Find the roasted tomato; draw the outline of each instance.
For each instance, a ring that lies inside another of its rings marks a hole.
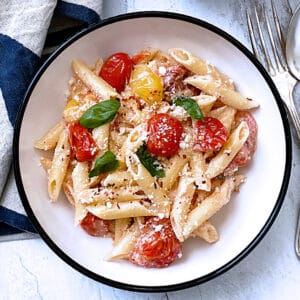
[[[227,131],[225,127],[218,119],[211,117],[205,117],[204,120],[197,120],[195,124],[195,133],[194,150],[199,150],[204,152],[213,151],[218,151],[224,145],[228,138]]]
[[[118,91],[119,93],[123,91],[127,82],[129,81],[133,65],[132,61],[128,55],[128,54],[120,52],[121,53],[116,53],[110,56],[104,63],[100,71],[99,76],[101,77],[108,83]]]
[[[132,90],[137,96],[141,98],[149,104],[153,104],[153,103],[161,101],[163,98],[163,83],[160,77],[154,73],[153,73],[151,69],[145,65],[136,65],[132,73],[130,81],[130,86]]]
[[[138,238],[133,249],[129,255],[129,260],[135,264],[140,266],[149,267],[153,267],[158,268],[165,267],[169,265],[178,258],[182,255],[182,246],[180,242],[176,237],[169,219],[165,218],[161,219],[157,217],[153,217],[148,219],[143,227],[142,227],[140,236]]]
[[[138,53],[132,56],[132,60],[134,64],[145,63],[146,63],[151,60],[151,59],[155,53],[155,51],[153,50],[143,50]]]
[[[77,161],[82,162],[92,160],[96,155],[98,150],[95,142],[91,134],[88,130],[88,129],[82,126],[78,123],[73,123],[69,125],[69,138],[71,149],[71,155],[77,159]]]
[[[161,113],[155,115],[148,120],[148,129],[147,127],[148,134],[147,147],[150,152],[159,156],[169,157],[177,153],[182,133],[183,133],[183,126],[179,120],[165,113]]]
[[[252,159],[253,156],[256,149],[257,137],[257,133],[258,129],[257,124],[254,118],[250,112],[242,111],[238,111],[235,116],[235,122],[237,127],[241,122],[241,121],[245,121],[249,128],[249,135],[246,141],[240,150],[229,165],[224,171],[224,176],[231,175],[238,170],[238,168],[247,166]]]
[[[84,219],[82,220],[80,224],[83,229],[90,235],[93,236],[102,237],[106,236],[109,232],[109,222],[108,220],[104,220],[88,212]]]

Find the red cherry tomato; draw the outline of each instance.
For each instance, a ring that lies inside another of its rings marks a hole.
[[[119,52],[121,53],[116,53],[110,56],[104,63],[99,74],[102,78],[119,92],[119,93],[123,91],[127,82],[129,81],[133,65],[132,61],[128,55],[128,54]]]
[[[204,120],[197,120],[195,126],[195,144],[194,149],[199,150],[205,152],[212,151],[216,151],[220,149],[224,145],[228,138],[227,130],[224,126],[218,119],[211,117],[205,117]]]
[[[161,113],[155,115],[148,120],[148,134],[147,147],[150,152],[159,156],[169,157],[177,153],[179,146],[180,141],[183,130],[183,126],[179,120],[165,113]]]
[[[84,219],[82,220],[80,224],[83,229],[90,235],[93,236],[102,237],[106,236],[109,232],[109,222],[108,220],[104,220],[95,216],[89,212],[88,212]]]
[[[88,130],[88,129],[82,126],[78,123],[73,123],[69,125],[69,139],[71,147],[71,154],[80,162],[91,160],[96,156],[97,152],[97,147],[95,142],[91,134]]]
[[[152,217],[147,220],[145,224],[141,230],[141,234],[137,240],[135,245],[133,249],[129,255],[129,260],[135,264],[146,267],[154,267],[158,268],[165,267],[169,265],[174,261],[181,256],[182,252],[182,246],[180,242],[176,237],[169,219],[165,218],[161,219],[157,217]]]

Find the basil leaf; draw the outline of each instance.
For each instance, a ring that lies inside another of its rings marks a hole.
[[[89,174],[89,176],[90,178],[98,175],[104,173],[115,170],[118,166],[119,165],[119,161],[117,160],[115,155],[114,153],[110,151],[106,151],[101,157],[97,158],[96,162],[94,167]]]
[[[173,97],[173,102],[175,105],[183,107],[191,117],[192,119],[203,120],[204,118],[204,117],[199,106],[195,100],[191,98],[183,96],[178,96],[174,98]]]
[[[120,101],[117,99],[111,99],[109,100],[105,100],[92,106],[81,116],[80,120],[80,124],[85,127],[88,128],[95,128],[107,123],[111,122],[114,118],[120,106]]]
[[[139,149],[138,148],[137,155],[139,158],[144,167],[148,170],[151,175],[156,177],[161,178],[165,177],[165,171],[163,170],[158,162],[154,160],[153,156],[147,150],[147,149],[146,145],[142,145]]]

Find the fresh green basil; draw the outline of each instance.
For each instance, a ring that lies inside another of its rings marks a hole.
[[[96,162],[94,167],[89,174],[89,176],[90,178],[98,175],[104,173],[115,170],[119,165],[119,161],[117,160],[115,155],[114,153],[110,151],[106,151],[101,157],[97,158]]]
[[[120,101],[117,99],[108,99],[110,100],[105,100],[92,106],[81,116],[80,120],[80,124],[85,127],[88,128],[95,128],[107,123],[111,122],[114,118],[120,106]]]
[[[199,106],[195,100],[191,98],[183,96],[177,96],[173,98],[173,102],[175,105],[183,107],[191,117],[193,119],[199,120],[203,120],[204,118],[203,114]]]
[[[162,169],[160,164],[158,163],[160,162],[155,161],[152,155],[147,150],[147,149],[146,145],[142,145],[139,149],[138,148],[137,155],[139,158],[144,167],[148,170],[151,175],[156,177],[161,178],[165,177],[165,171]]]

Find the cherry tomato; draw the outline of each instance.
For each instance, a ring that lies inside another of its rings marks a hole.
[[[132,60],[133,64],[146,63],[153,57],[153,52],[152,52],[149,50],[143,50],[138,53],[132,56]]]
[[[236,113],[235,118],[235,122],[237,127],[241,121],[245,121],[249,128],[249,135],[246,141],[240,150],[229,165],[224,171],[224,176],[231,175],[238,170],[238,168],[247,166],[252,159],[254,153],[256,149],[257,137],[257,133],[258,129],[257,124],[253,116],[250,112],[242,111]]]
[[[165,113],[161,113],[155,115],[148,120],[148,129],[147,127],[148,134],[147,147],[150,152],[159,156],[169,157],[177,153],[179,146],[180,141],[183,130],[183,126],[179,120]]]
[[[130,85],[132,92],[145,101],[150,105],[154,103],[158,102],[162,100],[164,96],[164,92],[163,83],[160,77],[151,70],[147,65],[142,64],[140,65],[136,65],[132,73],[130,81]]]
[[[102,78],[119,92],[119,93],[123,91],[127,82],[129,81],[133,65],[132,61],[128,55],[128,54],[120,52],[121,53],[116,53],[110,56],[104,63],[99,74]]]
[[[182,252],[182,246],[180,242],[176,237],[169,219],[165,218],[161,219],[157,217],[153,217],[148,219],[143,227],[142,227],[140,236],[139,236],[133,249],[129,255],[129,260],[135,264],[146,267],[154,267],[158,268],[165,267],[169,265],[174,261],[181,256]]]
[[[84,219],[82,220],[80,224],[83,229],[90,235],[93,236],[102,237],[106,236],[109,232],[109,222],[108,220],[104,220],[88,212]]]
[[[96,156],[97,152],[97,147],[95,142],[91,134],[88,130],[88,129],[82,126],[78,123],[73,123],[69,125],[69,138],[71,149],[71,154],[80,162],[91,160]]]
[[[195,144],[194,149],[199,150],[204,152],[213,151],[217,151],[224,145],[228,138],[227,130],[224,126],[218,119],[211,117],[205,117],[204,120],[197,120],[195,124]]]

